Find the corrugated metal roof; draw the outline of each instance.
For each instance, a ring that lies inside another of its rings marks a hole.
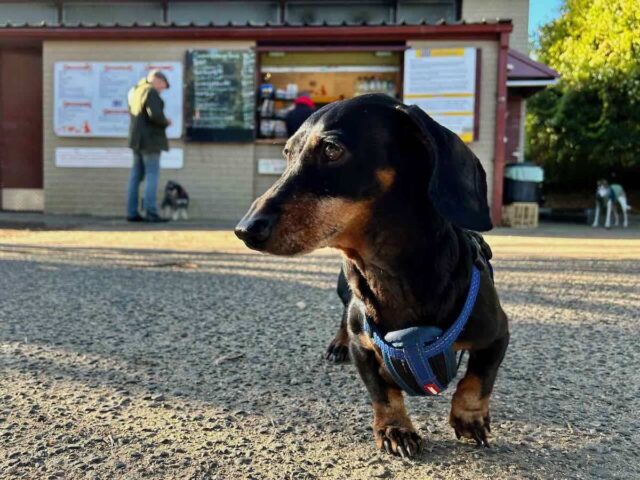
[[[448,22],[443,19],[436,22],[429,22],[423,19],[418,22],[409,22],[402,20],[395,22],[350,22],[330,23],[326,22],[318,23],[297,23],[287,22],[283,23],[269,22],[247,22],[242,24],[231,22],[223,24],[212,22],[207,23],[185,22],[142,22],[120,23],[65,22],[61,24],[56,22],[20,23],[13,23],[9,21],[5,23],[0,23],[0,28],[10,29],[31,28],[54,28],[58,29],[71,28],[134,28],[138,27],[151,28],[198,28],[209,27],[258,28],[262,27],[269,28],[314,27],[353,27],[410,26],[469,25],[483,25],[510,24],[512,20],[497,18],[493,20],[485,20],[474,22],[467,22],[463,20]]]
[[[508,57],[508,80],[553,80],[561,77],[558,72],[547,66],[530,58],[526,55],[515,50],[509,48]]]

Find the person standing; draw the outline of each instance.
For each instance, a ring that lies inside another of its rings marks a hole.
[[[294,106],[286,115],[285,120],[287,130],[287,134],[289,137],[293,136],[300,127],[315,110],[315,104],[309,96],[305,95],[301,95],[295,99]]]
[[[129,177],[127,201],[127,220],[133,222],[139,221],[156,222],[167,221],[159,216],[156,199],[159,179],[161,152],[169,149],[166,133],[166,129],[172,121],[164,116],[164,102],[159,94],[170,86],[165,75],[159,70],[153,70],[148,73],[147,77],[140,80],[137,85],[130,90],[128,96],[128,103],[130,115],[129,146],[133,151],[134,163]],[[143,205],[147,215],[143,218],[139,212],[139,185],[145,179],[145,186],[143,200]]]

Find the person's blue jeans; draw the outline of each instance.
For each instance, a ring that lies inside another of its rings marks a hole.
[[[130,174],[128,186],[127,207],[127,217],[134,217],[139,215],[139,187],[141,182],[145,179],[145,186],[143,200],[143,205],[146,212],[147,216],[158,216],[156,200],[160,169],[160,152],[145,152],[134,150],[133,153],[134,161]]]

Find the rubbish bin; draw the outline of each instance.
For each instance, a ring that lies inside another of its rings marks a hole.
[[[504,181],[503,203],[506,205],[521,202],[535,203],[540,204],[542,199],[542,184],[544,177],[544,172],[542,168],[532,163],[524,162],[526,163],[512,163],[505,166]]]

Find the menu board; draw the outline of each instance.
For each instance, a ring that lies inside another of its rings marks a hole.
[[[127,102],[128,91],[152,69],[162,70],[171,86],[161,94],[165,104],[164,115],[172,121],[172,125],[167,128],[167,137],[172,138],[180,138],[182,131],[183,104],[182,99],[183,88],[182,75],[182,64],[178,62],[56,62],[54,66],[54,130],[56,135],[64,137],[127,137],[130,121]]]
[[[474,140],[474,134],[476,118],[476,57],[477,53],[475,48],[437,48],[432,49],[410,49],[405,52],[403,103],[419,106],[436,121],[460,136],[463,141],[470,142]]]
[[[207,50],[192,50],[187,53],[187,89],[186,134],[187,138],[194,141],[231,142],[253,142],[255,129],[255,53],[251,50],[229,50],[209,49]]]

